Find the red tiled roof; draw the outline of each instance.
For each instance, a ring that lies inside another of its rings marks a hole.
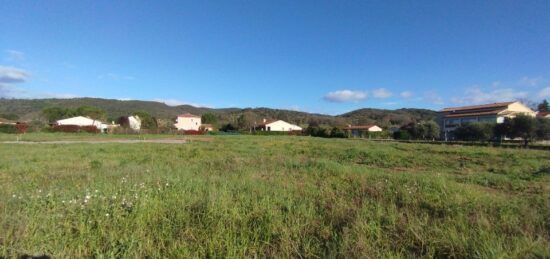
[[[179,117],[194,118],[200,118],[200,116],[194,115],[189,113],[185,113],[177,116]]]
[[[537,115],[537,117],[546,117],[550,115],[550,112],[538,112]]]
[[[487,109],[491,109],[506,108],[511,104],[515,102],[499,102],[501,103],[497,103],[478,105],[469,106],[455,107],[451,107],[442,109],[441,112],[445,112],[464,111],[468,110]]]
[[[496,115],[505,110],[506,109],[497,109],[499,110],[495,110],[480,112],[461,113],[451,113],[444,116],[445,118],[462,117],[481,116],[492,115]]]

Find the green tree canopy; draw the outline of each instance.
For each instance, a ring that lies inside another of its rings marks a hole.
[[[209,112],[202,115],[201,118],[202,123],[209,124],[216,124],[218,120],[217,116],[214,114]]]
[[[550,106],[547,100],[546,99],[542,101],[538,106],[538,111],[542,112],[546,112],[550,111]]]
[[[133,113],[140,118],[141,122],[141,128],[144,129],[154,129],[158,126],[155,118],[153,117],[148,113],[144,111],[138,111]]]

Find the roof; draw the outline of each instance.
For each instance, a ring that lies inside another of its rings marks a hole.
[[[0,118],[0,123],[7,123],[5,124],[10,123],[11,124],[12,123],[16,123],[16,121],[8,120],[9,119]]]
[[[213,127],[213,125],[211,124],[201,124],[202,127]]]
[[[280,121],[278,120],[266,120],[265,122],[263,121],[255,124],[258,126],[263,126],[273,123],[277,121]]]
[[[515,102],[499,102],[501,103],[497,103],[478,105],[469,106],[455,107],[450,107],[442,109],[441,112],[446,112],[465,111],[469,110],[488,109],[493,109],[506,108],[511,104]]]
[[[460,117],[479,116],[483,116],[496,115],[505,110],[506,109],[499,109],[497,110],[488,111],[480,112],[460,113],[453,114],[455,113],[453,113],[445,115],[446,118]]]
[[[178,117],[193,118],[200,118],[200,116],[194,115],[190,113],[186,113],[176,116]]]
[[[376,125],[350,125],[344,128],[347,129],[367,129],[367,130],[373,127],[379,127]]]
[[[550,112],[538,112],[537,115],[537,117],[545,117],[550,116]]]

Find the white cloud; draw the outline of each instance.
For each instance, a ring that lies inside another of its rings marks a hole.
[[[409,98],[413,96],[414,94],[410,91],[404,91],[400,93],[400,96],[404,98]]]
[[[17,68],[0,66],[0,83],[18,83],[27,81],[30,77],[30,73],[24,70]]]
[[[331,102],[356,102],[366,100],[369,94],[365,91],[343,90],[340,90],[336,91],[330,92],[324,96],[324,100]]]
[[[387,98],[393,95],[392,94],[392,93],[386,89],[384,88],[379,88],[372,91],[373,97],[378,98]]]
[[[550,98],[550,86],[549,86],[547,87],[546,87],[540,90],[538,94],[538,97],[542,99],[546,98]]]
[[[543,78],[539,76],[540,77],[529,77],[525,76],[519,80],[519,84],[529,86],[536,86],[543,81]]]
[[[505,88],[497,89],[489,91],[485,91],[477,87],[467,89],[463,95],[458,97],[454,97],[450,100],[454,103],[459,104],[477,104],[497,102],[511,101],[516,100],[521,98],[525,98],[528,96],[528,92],[524,91],[518,91],[514,89],[510,88]]]
[[[21,62],[25,60],[25,55],[23,52],[15,50],[7,50],[4,52],[8,55],[7,56],[6,60],[12,62]]]
[[[131,76],[115,74],[116,73],[109,73],[101,75],[100,76],[99,74],[98,79],[102,79],[119,80],[133,80],[136,78],[132,76]]]
[[[203,105],[195,103],[183,101],[175,99],[153,99],[153,101],[160,102],[165,104],[169,106],[189,105],[196,107],[200,107],[213,108],[212,106],[207,105]]]
[[[433,104],[440,105],[444,103],[443,100],[443,98],[436,93],[431,91],[425,93],[423,98],[422,99]]]

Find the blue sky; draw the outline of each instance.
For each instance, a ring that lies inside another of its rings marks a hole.
[[[158,100],[172,105],[185,103],[211,107],[268,107],[337,114],[364,107],[395,109],[405,107],[438,109],[450,106],[510,100],[520,98],[538,101],[550,95],[550,1],[245,1],[4,1],[0,6],[0,97],[17,98],[78,97],[84,96],[119,99]]]

